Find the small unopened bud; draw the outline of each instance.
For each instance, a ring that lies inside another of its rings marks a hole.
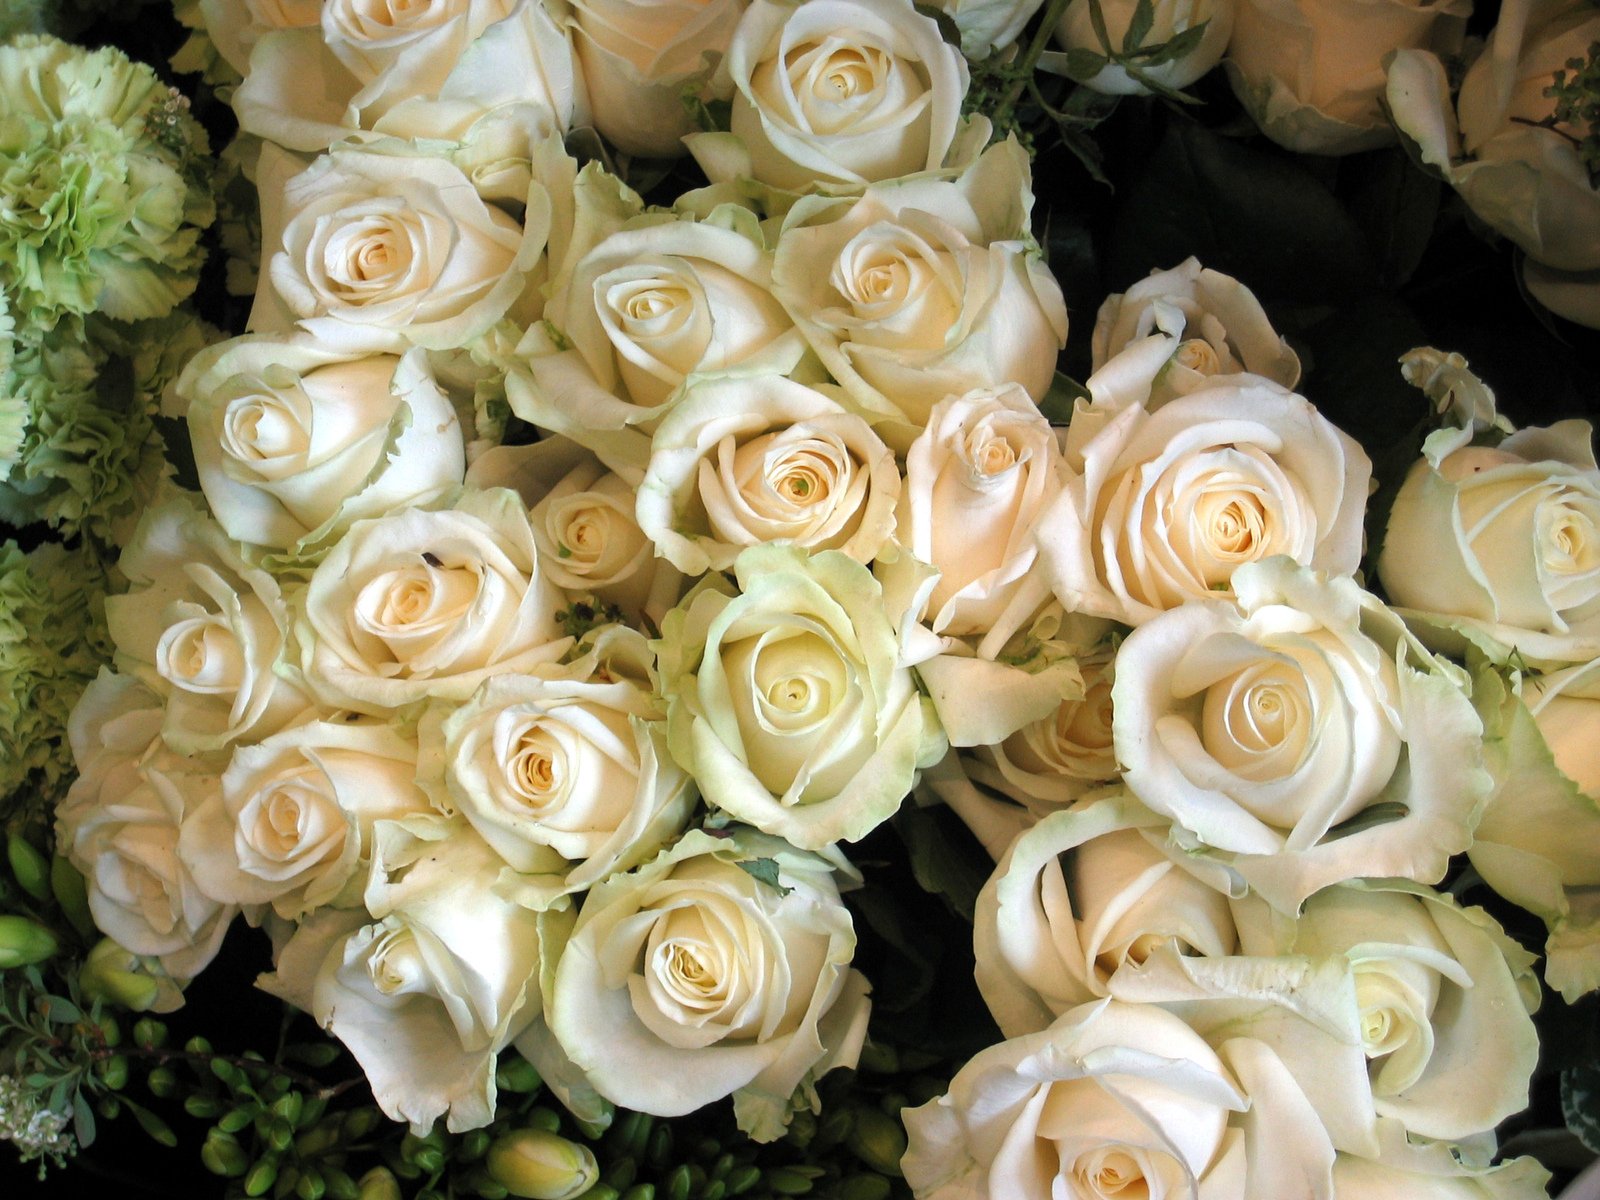
[[[377,1166],[365,1173],[357,1182],[358,1200],[402,1200],[402,1193],[395,1175],[385,1167]]]
[[[877,1109],[863,1106],[854,1111],[855,1120],[846,1142],[850,1149],[863,1163],[881,1173],[896,1176],[900,1174],[900,1160],[907,1150],[907,1138],[903,1127],[899,1121]]]
[[[80,972],[80,984],[86,996],[138,1012],[159,1008],[169,1010],[174,1006],[170,1002],[177,988],[171,982],[152,973],[149,964],[139,956],[128,951],[109,938],[103,938],[89,953]]]
[[[595,1185],[599,1172],[595,1156],[588,1148],[546,1130],[527,1128],[502,1136],[489,1148],[486,1163],[489,1175],[512,1195],[531,1200],[567,1200],[582,1195]]]
[[[94,936],[96,928],[88,906],[86,881],[81,873],[64,857],[57,855],[51,860],[50,873],[51,890],[62,910],[77,932],[86,940]]]
[[[29,918],[17,915],[0,915],[0,970],[35,964],[52,956],[58,950],[58,941],[51,931]]]
[[[45,856],[19,833],[13,832],[7,835],[7,856],[12,875],[26,892],[36,900],[44,900],[50,893],[50,866]]]

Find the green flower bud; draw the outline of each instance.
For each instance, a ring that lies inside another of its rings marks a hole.
[[[19,833],[13,832],[7,835],[7,856],[12,874],[22,888],[36,900],[45,900],[50,894],[50,866],[46,857]]]
[[[888,1200],[892,1193],[892,1186],[888,1178],[880,1175],[858,1174],[845,1180],[839,1190],[838,1194],[839,1200]]]
[[[208,1134],[201,1148],[201,1160],[207,1170],[224,1177],[236,1177],[244,1174],[248,1168],[249,1162],[247,1155],[237,1140],[232,1135],[213,1128]]]
[[[768,1186],[773,1192],[783,1196],[796,1196],[805,1195],[813,1191],[813,1180],[822,1173],[820,1169],[794,1166],[784,1166],[765,1172],[765,1179]]]
[[[498,1138],[488,1151],[487,1168],[491,1177],[513,1195],[530,1200],[569,1200],[581,1195],[595,1185],[600,1173],[595,1157],[588,1148],[542,1129],[526,1128]]]
[[[881,1173],[898,1177],[900,1173],[900,1161],[907,1148],[907,1138],[903,1127],[898,1120],[885,1114],[879,1109],[862,1107],[855,1110],[852,1128],[847,1140],[850,1150],[866,1165]]]
[[[247,1196],[256,1197],[262,1196],[272,1188],[277,1179],[278,1169],[277,1161],[271,1157],[259,1160],[251,1169],[244,1180],[244,1190]]]
[[[144,969],[144,961],[109,938],[103,938],[91,950],[80,971],[80,985],[85,996],[137,1012],[149,1011],[165,998],[163,982],[175,993],[176,989]]]
[[[57,855],[52,859],[50,869],[50,885],[57,902],[77,933],[86,939],[95,936],[96,928],[88,906],[86,882],[82,874],[64,857]]]
[[[525,1094],[534,1092],[541,1086],[542,1080],[536,1068],[523,1057],[508,1057],[496,1070],[496,1086],[499,1091],[517,1094]]]
[[[693,1180],[688,1165],[684,1164],[677,1167],[665,1180],[665,1188],[667,1200],[689,1200],[693,1187]]]
[[[55,936],[50,930],[26,917],[15,915],[0,915],[0,970],[39,963],[55,954],[59,945]]]
[[[762,1177],[762,1170],[752,1163],[732,1170],[727,1178],[728,1191],[730,1195],[739,1196],[753,1189],[760,1181]]]
[[[641,1183],[633,1186],[622,1194],[621,1200],[656,1200],[656,1186],[652,1183]]]
[[[358,1200],[402,1200],[402,1193],[398,1182],[393,1173],[383,1166],[373,1168],[364,1174],[357,1183]]]

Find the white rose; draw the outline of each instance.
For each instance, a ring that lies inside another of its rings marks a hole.
[[[1172,942],[1181,953],[1218,957],[1236,953],[1238,938],[1227,894],[1214,886],[1225,873],[1212,866],[1210,882],[1193,872],[1207,868],[1166,845],[1167,823],[1126,794],[1119,793],[1084,807],[1047,816],[1015,840],[978,897],[974,922],[977,984],[1002,1031],[1010,1037],[1041,1030],[1070,1008],[1109,995],[1108,982],[1125,963],[1142,964],[1158,945]]]
[[[550,582],[575,600],[590,598],[618,606],[630,619],[643,615],[656,622],[681,598],[683,574],[655,553],[655,549],[635,518],[636,489],[580,447],[558,436],[526,446],[497,446],[480,455],[468,473],[468,484],[478,487],[511,487],[528,503],[538,556]]]
[[[366,892],[367,911],[323,908],[301,925],[276,957],[275,972],[261,979],[262,988],[304,1010],[348,1047],[363,1069],[379,1106],[393,1120],[407,1122],[420,1137],[443,1115],[452,1133],[485,1126],[494,1118],[496,1055],[542,1012],[544,987],[573,918],[570,912],[534,912],[497,895],[492,885],[502,862],[461,824],[425,818],[378,826],[373,880]]]
[[[897,536],[902,546],[941,573],[927,602],[926,619],[933,632],[950,636],[989,635],[1002,642],[1045,600],[1049,587],[1036,567],[1038,551],[1032,527],[1063,486],[1065,468],[1053,430],[1023,388],[1011,385],[949,397],[933,406],[925,429],[907,450],[904,492],[899,506]]]
[[[868,189],[858,201],[805,199],[791,211],[779,236],[773,269],[774,289],[824,364],[864,412],[921,430],[935,402],[979,388],[1018,384],[1037,400],[1049,389],[1068,324],[1063,297],[1026,228],[1031,201],[1026,154],[1012,141],[991,148],[957,180],[890,183]]]
[[[180,856],[205,894],[228,905],[271,906],[280,917],[293,921],[324,904],[359,905],[371,854],[375,821],[432,811],[417,784],[417,743],[385,725],[339,720],[313,721],[284,730],[255,745],[238,747],[222,777],[220,791],[206,798],[186,824],[179,845]]]
[[[335,537],[354,521],[422,500],[461,482],[465,453],[460,422],[419,349],[403,357],[332,352],[304,337],[243,337],[211,347],[191,360],[177,386],[178,399],[187,401],[189,428],[200,484],[219,523],[236,540],[294,553]]]
[[[580,100],[570,44],[540,0],[438,0],[425,4],[398,3],[393,0],[330,0],[321,7],[320,23],[256,27],[244,81],[233,98],[242,129],[296,151],[321,151],[363,130],[403,137],[450,136],[496,110],[514,111],[530,137],[565,132],[579,114]]]
[[[326,155],[277,186],[290,167],[282,155],[263,159],[263,279],[249,325],[256,331],[286,330],[296,322],[333,351],[400,350],[411,344],[445,351],[462,346],[521,305],[528,304],[549,226],[549,207],[541,184],[532,186],[524,225],[483,200],[459,168],[444,159],[344,150]]]
[[[680,1116],[731,1094],[739,1127],[760,1142],[781,1136],[802,1083],[836,1067],[854,1067],[863,1040],[869,1007],[866,980],[849,967],[856,941],[849,912],[839,899],[830,861],[747,831],[723,838],[694,830],[650,863],[592,888],[557,967],[546,1019],[561,1047],[600,1093],[618,1105],[660,1116]]]
[[[439,705],[423,718],[424,784],[459,813],[515,872],[543,879],[518,881],[517,895],[540,907],[648,859],[686,824],[696,796],[687,777],[667,756],[664,713],[651,692],[628,681],[552,674],[547,677],[508,674],[489,679],[468,703],[452,710]]]
[[[1048,1028],[981,1051],[955,1075],[948,1094],[904,1113],[910,1144],[901,1166],[917,1200],[1014,1200],[1019,1197],[1136,1195],[1271,1200],[1292,1196],[1330,1200],[1333,1152],[1319,1119],[1266,1047],[1240,1037],[1215,1050],[1182,1020],[1158,1007],[1105,1000],[1071,1009]]]
[[[1538,915],[1547,926],[1545,979],[1570,1002],[1600,986],[1600,769],[1594,732],[1600,717],[1600,669],[1590,663],[1521,680],[1520,690],[1511,688],[1491,665],[1478,667],[1473,695],[1486,724],[1486,755],[1497,785],[1475,832],[1469,856],[1483,880],[1499,894]]]
[[[633,446],[616,433],[636,424],[649,431],[678,396],[687,380],[700,373],[787,374],[799,363],[806,345],[771,291],[771,259],[753,215],[724,208],[716,212],[717,222],[648,218],[611,234],[586,252],[550,299],[545,318],[562,334],[564,350],[528,355],[527,373],[515,372],[508,378],[508,397],[517,415],[589,447],[614,466]],[[643,467],[641,442],[635,465]]]
[[[1420,1137],[1462,1142],[1486,1132],[1527,1105],[1529,1081],[1538,1056],[1538,1039],[1530,1014],[1541,997],[1530,954],[1519,946],[1481,909],[1459,907],[1451,897],[1395,880],[1327,888],[1308,899],[1297,921],[1284,926],[1274,945],[1245,944],[1246,953],[1345,957],[1350,965],[1375,1113],[1395,1120]]]
[[[247,73],[250,51],[263,34],[276,30],[317,28],[321,20],[322,0],[229,0],[198,0],[207,35],[225,61],[241,76]]]
[[[213,901],[199,887],[177,854],[183,824],[219,785],[214,768],[169,752],[160,740],[161,712],[158,699],[135,680],[103,670],[73,708],[68,731],[79,774],[56,811],[55,844],[86,879],[89,909],[97,926],[130,952],[159,959],[162,969],[181,985],[199,973],[215,955],[238,908]]]
[[[595,128],[624,154],[652,157],[675,157],[685,153],[681,138],[697,128],[680,95],[725,51],[745,5],[744,0],[662,0],[645,6],[626,0],[571,0],[570,26],[577,60],[580,64]]]
[[[1587,422],[1574,420],[1517,432],[1494,447],[1463,445],[1457,430],[1439,430],[1424,445],[1424,457],[1412,467],[1391,510],[1377,571],[1392,602],[1475,638],[1518,650],[1526,661],[1548,664],[1583,662],[1600,655],[1600,473],[1591,444],[1592,428]]]
[[[289,615],[277,581],[270,573],[247,564],[239,550],[185,493],[172,489],[143,516],[118,565],[131,584],[127,593],[106,598],[106,619],[120,669],[135,675],[164,697],[163,738],[183,754],[221,749],[236,742],[257,739],[276,730],[309,707],[309,698],[290,678],[278,673],[284,663]]]
[[[559,595],[543,576],[527,512],[514,492],[500,490],[462,492],[451,509],[408,509],[354,525],[312,575],[296,625],[306,683],[331,705],[381,713],[432,696],[463,701],[491,674],[528,669],[560,658],[571,642],[558,636],[555,619]]]
[[[1204,24],[1199,40],[1185,52],[1155,63],[1139,61],[1137,75],[1121,63],[1109,62],[1084,83],[1093,90],[1114,95],[1149,94],[1147,80],[1169,89],[1183,89],[1201,78],[1221,61],[1233,29],[1236,0],[1160,0],[1151,8],[1149,28],[1135,46],[1127,46],[1127,36],[1138,8],[1136,0],[1111,0],[1100,3],[1100,16],[1112,53],[1127,53],[1162,45]],[[1106,58],[1109,49],[1097,30],[1090,0],[1071,0],[1055,29],[1055,41],[1066,50],[1088,51]],[[1047,69],[1063,69],[1047,57],[1040,64]]]
[[[1525,250],[1544,294],[1574,293],[1562,310],[1587,293],[1590,316],[1574,311],[1573,318],[1593,325],[1594,270],[1600,269],[1600,197],[1576,148],[1583,131],[1552,123],[1557,100],[1544,92],[1572,59],[1583,60],[1600,33],[1600,16],[1581,5],[1533,3],[1508,6],[1478,57],[1466,72],[1454,109],[1443,63],[1434,54],[1402,50],[1389,67],[1387,101],[1398,127],[1416,143],[1424,161],[1443,174],[1477,216]]]
[[[1215,376],[1230,376],[1247,372],[1292,390],[1300,378],[1300,362],[1287,341],[1275,332],[1255,295],[1235,278],[1203,267],[1194,257],[1167,271],[1155,271],[1123,293],[1109,296],[1098,311],[1092,342],[1093,368],[1096,372],[1131,344],[1158,333],[1176,343],[1157,381],[1157,394],[1165,398],[1205,388]]]
[[[823,393],[778,375],[710,379],[692,384],[652,435],[650,460],[637,496],[637,522],[658,553],[689,576],[728,568],[745,547],[777,542],[813,550],[838,550],[861,563],[871,562],[892,532],[902,482],[892,452],[865,421]]]
[[[909,0],[814,0],[802,5],[756,0],[739,20],[724,61],[735,88],[730,133],[690,135],[688,146],[712,181],[743,177],[797,192],[823,185],[850,187],[941,168],[955,143],[970,73],[959,49],[944,42],[935,20],[917,13]]]
[[[938,0],[930,6],[947,13],[960,33],[963,53],[973,62],[1015,43],[1025,26],[1042,5],[1043,0]]]
[[[1305,4],[1299,0],[1239,0],[1225,65],[1236,94],[1268,138],[1301,153],[1346,154],[1390,144],[1395,137],[1384,111],[1385,59],[1394,52],[1426,47],[1450,54],[1460,47],[1471,6],[1468,0],[1337,0]]]
[[[1518,1157],[1490,1167],[1461,1159],[1459,1148],[1443,1142],[1412,1142],[1400,1126],[1392,1124],[1380,1128],[1381,1152],[1372,1158],[1341,1153],[1334,1162],[1333,1179],[1337,1200],[1547,1200],[1550,1173],[1532,1157]],[[1574,1200],[1572,1191],[1561,1194]]]
[[[1239,567],[1278,554],[1337,576],[1354,573],[1362,555],[1364,511],[1372,466],[1359,445],[1329,422],[1306,400],[1264,381],[1238,380],[1192,392],[1151,410],[1146,405],[1150,375],[1142,369],[1126,374],[1127,359],[1142,357],[1145,344],[1164,350],[1164,339],[1147,339],[1114,358],[1091,381],[1092,403],[1078,402],[1064,445],[1073,478],[1040,523],[1038,541],[1055,593],[1064,606],[1136,625],[1186,601],[1231,596],[1230,579]]]
[[[1193,601],[1138,627],[1117,650],[1113,738],[1127,787],[1148,806],[1173,820],[1177,837],[1224,852],[1231,866],[1278,910],[1292,913],[1306,896],[1331,883],[1359,876],[1394,876],[1432,883],[1443,877],[1450,855],[1466,849],[1491,782],[1483,767],[1482,724],[1471,706],[1462,672],[1421,647],[1392,613],[1346,578],[1327,579],[1281,558],[1241,568],[1233,579],[1239,605]]]
[[[883,607],[882,590],[866,568],[836,550],[810,555],[794,547],[759,546],[743,551],[733,565],[739,591],[730,595],[715,575],[667,616],[658,644],[660,688],[668,703],[671,753],[696,779],[706,800],[735,817],[809,850],[860,838],[894,813],[914,781],[916,770],[939,759],[945,742],[929,703],[920,696]]]

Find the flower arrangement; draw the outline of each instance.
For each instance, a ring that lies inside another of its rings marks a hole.
[[[125,1188],[305,1200],[824,1198],[1318,1200],[1548,1197],[1600,1153],[1593,991],[1600,990],[1600,472],[1594,449],[1600,15],[1588,0],[1329,0],[654,0],[178,0],[129,8],[17,5],[0,29],[0,519],[0,674],[11,682],[0,718],[0,1133],[47,1185],[100,1169],[115,1139],[170,1147],[172,1167],[123,1175]]]

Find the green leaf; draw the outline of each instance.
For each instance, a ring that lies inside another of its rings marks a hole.
[[[133,1115],[140,1126],[153,1140],[164,1146],[173,1147],[177,1146],[177,1138],[171,1128],[160,1116],[124,1096],[121,1101]]]
[[[1084,48],[1073,48],[1066,51],[1064,58],[1064,73],[1075,82],[1084,83],[1094,78],[1107,66],[1109,59],[1105,56]]]
[[[1560,1078],[1560,1091],[1563,1114],[1567,1126],[1591,1152],[1600,1154],[1600,1065],[1591,1062],[1563,1069]]]
[[[1176,34],[1165,42],[1149,49],[1149,54],[1142,65],[1149,67],[1164,65],[1193,53],[1204,36],[1209,21],[1203,21],[1198,24]]]
[[[80,1149],[89,1147],[94,1141],[96,1134],[96,1121],[92,1110],[80,1091],[73,1096],[72,1105],[75,1137]]]
[[[1155,12],[1152,0],[1138,0],[1128,27],[1123,37],[1121,48],[1124,53],[1131,53],[1141,48],[1153,25]]]
[[[959,27],[949,12],[932,4],[918,3],[913,6],[917,13],[934,21],[938,27],[941,37],[946,43],[959,49],[962,42],[962,35]]]
[[[955,912],[970,922],[973,918],[976,900],[993,867],[987,855],[961,822],[945,808],[925,808],[906,806],[894,819],[894,826],[906,844],[913,872],[919,885],[928,891],[942,896]]]
[[[1039,403],[1040,411],[1052,425],[1065,426],[1071,422],[1075,404],[1078,400],[1089,401],[1092,395],[1085,386],[1064,373],[1057,371],[1049,388]]]
[[[44,998],[41,1006],[48,1021],[53,1024],[69,1024],[83,1020],[84,1016],[78,1005],[61,996],[48,996]]]
[[[793,889],[782,884],[779,875],[779,865],[774,858],[759,858],[751,860],[740,860],[737,865],[748,874],[760,882],[776,890],[783,895],[788,895]]]

